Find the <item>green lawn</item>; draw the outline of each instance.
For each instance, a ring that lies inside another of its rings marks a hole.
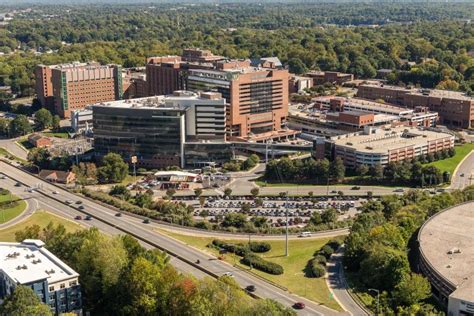
[[[266,240],[273,248],[267,253],[261,255],[268,260],[282,265],[285,272],[281,275],[273,275],[253,269],[252,272],[261,276],[286,288],[291,292],[304,297],[338,311],[342,311],[342,309],[336,301],[331,297],[324,278],[308,278],[304,276],[304,269],[309,259],[311,259],[314,252],[322,247],[326,242],[333,238],[323,238],[319,239],[291,239],[289,242],[289,256],[285,258],[284,254],[285,244],[284,240]],[[218,251],[205,247],[215,238],[199,237],[178,234],[163,230],[158,231],[179,240],[187,244],[213,254],[217,255]],[[248,267],[239,263],[240,257],[231,254],[227,254],[224,259],[230,263],[248,269]],[[225,240],[229,242],[246,242],[241,240]]]
[[[456,152],[455,156],[452,157],[447,159],[441,160],[427,164],[429,166],[434,166],[438,168],[441,172],[448,171],[452,175],[457,166],[463,159],[466,156],[472,151],[474,150],[474,143],[467,143],[465,144],[460,146],[456,146],[455,148]]]
[[[19,162],[26,162],[26,160],[24,160],[12,154],[2,147],[0,147],[0,156],[4,156],[10,160],[15,160]]]
[[[6,195],[0,195],[0,202],[11,201],[18,201],[18,204],[12,207],[5,206],[5,208],[0,207],[0,224],[6,223],[7,222],[21,214],[25,209],[27,205],[25,201],[19,199],[17,196],[8,194]]]
[[[26,227],[36,224],[42,228],[47,226],[51,221],[55,224],[63,224],[67,231],[73,232],[83,228],[80,225],[72,221],[65,219],[44,211],[37,211],[32,215],[25,220],[11,227],[0,230],[0,241],[9,242],[15,241],[15,232],[22,230]]]

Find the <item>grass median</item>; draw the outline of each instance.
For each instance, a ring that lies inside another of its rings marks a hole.
[[[15,195],[7,194],[3,194],[5,195],[0,195],[0,224],[5,223],[13,219],[21,214],[25,210],[27,206],[26,202],[21,199]]]
[[[285,256],[285,240],[257,240],[267,242],[273,247],[270,251],[262,254],[258,254],[267,260],[281,265],[284,269],[284,273],[280,275],[272,275],[252,268],[252,272],[268,280],[287,288],[291,292],[338,311],[343,311],[339,305],[332,297],[327,286],[325,278],[311,278],[305,277],[304,270],[308,261],[312,258],[315,251],[320,249],[325,243],[331,239],[342,239],[343,237],[336,238],[300,239],[289,239],[289,257]],[[206,247],[215,238],[209,237],[202,237],[180,234],[161,229],[157,229],[159,232],[181,241],[189,245],[215,255],[219,255],[217,250]],[[241,257],[228,253],[224,257],[227,262],[247,270],[249,267],[239,263]],[[224,241],[234,243],[245,243],[245,240],[237,240],[218,238]]]
[[[446,159],[441,160],[427,164],[429,166],[434,166],[438,168],[442,172],[448,171],[452,175],[457,167],[464,158],[474,150],[474,143],[467,143],[459,146],[455,146],[455,150],[456,152],[454,156]]]
[[[57,216],[45,211],[37,211],[29,217],[23,221],[13,226],[4,229],[0,229],[0,241],[5,242],[15,242],[15,232],[20,231],[24,229],[28,226],[37,225],[43,228],[47,226],[51,221],[54,225],[63,224],[67,232],[73,232],[83,228],[82,226],[70,220]]]

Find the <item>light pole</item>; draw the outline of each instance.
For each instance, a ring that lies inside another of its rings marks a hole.
[[[377,313],[376,315],[379,315],[379,305],[380,301],[379,303],[380,291],[377,289],[369,288],[368,291],[372,291],[377,293],[377,305],[376,309]]]

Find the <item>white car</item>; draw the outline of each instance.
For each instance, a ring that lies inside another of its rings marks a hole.
[[[58,191],[54,191],[51,193],[55,194],[58,194]]]
[[[225,272],[223,275],[223,276],[234,277],[233,273],[231,272]]]

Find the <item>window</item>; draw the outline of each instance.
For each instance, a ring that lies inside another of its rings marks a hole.
[[[65,284],[63,283],[61,284],[60,285],[60,289],[64,289],[65,288]]]
[[[77,281],[71,281],[70,283],[69,281],[69,286],[73,286],[77,285]]]
[[[50,292],[54,291],[54,286],[50,286],[49,289]]]

